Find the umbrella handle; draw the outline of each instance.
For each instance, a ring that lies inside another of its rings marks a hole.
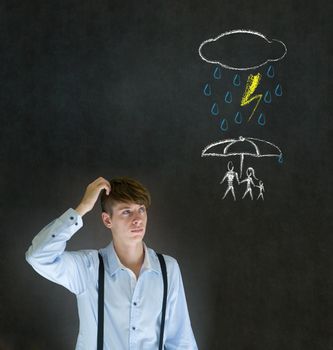
[[[242,178],[243,165],[244,159],[244,154],[242,153],[239,155],[241,156],[240,161],[240,178]]]

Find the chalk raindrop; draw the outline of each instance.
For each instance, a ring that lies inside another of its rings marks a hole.
[[[264,96],[264,102],[266,103],[270,103],[272,102],[272,98],[271,93],[269,90],[267,90]]]
[[[240,86],[241,82],[240,79],[240,75],[238,74],[236,74],[233,79],[233,85],[236,86]]]
[[[280,84],[277,84],[276,88],[275,89],[275,95],[279,97],[282,96],[282,88]]]
[[[231,103],[232,101],[232,95],[230,91],[228,91],[225,96],[225,99],[224,99],[226,103]]]
[[[228,129],[228,122],[225,118],[223,119],[222,120],[220,124],[220,129],[223,131],[227,131]]]
[[[219,113],[219,108],[217,103],[213,103],[212,107],[211,108],[211,114],[215,116],[217,116]]]
[[[241,112],[238,111],[235,116],[234,121],[236,124],[241,124],[243,122],[243,118]]]
[[[213,75],[214,79],[218,79],[217,80],[221,79],[221,69],[218,65],[214,70]]]
[[[269,78],[273,78],[275,75],[274,67],[271,65],[270,65],[267,70],[266,74]]]
[[[205,86],[203,91],[205,96],[211,96],[212,90],[211,92],[211,87],[209,83],[208,82]]]
[[[266,123],[266,118],[264,114],[265,113],[260,113],[259,117],[258,118],[258,123],[260,126],[264,126]]]

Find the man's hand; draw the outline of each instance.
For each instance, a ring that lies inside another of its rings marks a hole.
[[[101,191],[102,190],[106,190],[106,193],[108,196],[111,191],[111,187],[110,182],[103,178],[104,177],[100,177],[94,181],[87,186],[85,193],[80,203],[75,210],[82,216],[84,215],[91,210],[94,206],[96,202]]]

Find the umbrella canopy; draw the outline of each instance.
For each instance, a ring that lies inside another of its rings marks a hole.
[[[244,157],[245,155],[255,157],[277,157],[282,164],[282,153],[279,147],[268,141],[250,137],[246,138],[241,136],[237,139],[227,139],[216,142],[206,146],[202,152],[202,157],[210,156],[221,157],[236,156],[240,156],[240,177],[242,177],[242,172]]]

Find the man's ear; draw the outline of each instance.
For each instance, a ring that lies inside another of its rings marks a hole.
[[[112,225],[112,223],[111,218],[109,214],[105,212],[102,212],[101,217],[102,215],[102,220],[104,224],[107,228],[111,229]]]

